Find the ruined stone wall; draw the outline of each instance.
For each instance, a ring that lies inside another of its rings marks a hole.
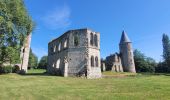
[[[48,72],[52,73],[53,72],[59,72],[64,76],[76,76],[86,74],[87,78],[99,78],[101,77],[100,58],[100,37],[99,33],[95,32],[90,31],[92,30],[84,29],[80,29],[78,30],[72,30],[67,32],[60,37],[50,42],[48,47],[49,52],[47,53],[49,54],[48,61]],[[91,66],[91,56],[94,56],[94,62],[93,60],[94,64],[97,58],[97,66]],[[90,34],[92,33],[94,35],[93,40],[94,45],[91,45],[90,42],[91,39]],[[59,58],[60,60],[60,65],[59,69],[57,66],[57,62]],[[56,48],[59,48],[54,46],[59,46],[61,44],[60,52],[59,50],[58,52]],[[64,46],[66,39],[67,41],[67,47],[65,48],[62,47]],[[96,58],[95,60],[95,56]]]
[[[109,69],[107,69],[115,72],[123,72],[122,64],[120,56],[118,53],[114,53],[116,54],[111,55],[106,58],[107,67],[108,65]]]
[[[69,45],[68,60],[68,74],[69,76],[73,76],[78,75],[79,72],[84,68],[86,63],[85,58],[85,52],[86,50],[85,41],[87,37],[87,30],[82,30],[84,29],[80,30],[71,31],[69,37]],[[75,41],[77,41],[75,38],[77,38],[78,39],[78,45],[75,44]]]
[[[65,34],[59,38],[54,40],[49,43],[48,48],[48,64],[47,71],[50,73],[58,75],[64,75],[64,58],[68,56],[68,34]]]
[[[23,71],[25,72],[23,73],[26,73],[28,68],[28,64],[29,58],[30,49],[31,39],[32,33],[31,33],[26,37],[26,41],[24,42],[26,42],[22,48],[21,47],[21,52],[20,56],[21,60],[21,68],[19,68]]]

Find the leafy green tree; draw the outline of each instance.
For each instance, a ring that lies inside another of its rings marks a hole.
[[[8,52],[10,51],[8,49],[14,48],[12,50],[16,52],[14,53],[18,53],[23,45],[24,45],[26,41],[25,41],[28,35],[32,32],[34,25],[34,24],[25,7],[24,2],[23,0],[0,0],[0,59],[0,64],[2,64],[4,59],[8,59],[8,56],[4,56],[7,55],[13,55],[12,52]],[[13,50],[14,49],[16,50]],[[19,55],[18,56],[19,58]]]
[[[2,47],[1,50],[0,61],[2,61],[4,63],[14,64],[19,63],[19,58],[20,60],[19,55],[19,50],[18,52],[15,48],[11,47]]]
[[[15,46],[17,44],[23,45],[23,39],[24,41],[26,37],[32,30],[34,25],[33,22],[28,14],[28,13],[24,5],[24,4],[23,0],[1,0],[0,3],[0,22],[1,28],[0,26],[1,37],[0,35],[2,42],[1,40],[1,45],[6,45]]]
[[[30,49],[29,59],[28,66],[30,68],[37,68],[38,64],[38,58],[32,51],[32,49]]]
[[[137,73],[138,72],[155,72],[155,68],[157,65],[154,59],[150,58],[151,57],[146,57],[144,54],[137,50],[134,50],[134,59]]]
[[[156,68],[155,69],[157,73],[165,73],[169,72],[167,64],[164,62],[159,62]]]
[[[47,57],[49,56],[43,56],[40,60],[39,65],[38,63],[38,68],[42,69],[46,69],[47,67]]]

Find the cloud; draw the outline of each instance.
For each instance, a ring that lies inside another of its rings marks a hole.
[[[46,27],[47,27],[54,30],[68,27],[71,23],[70,17],[71,13],[71,11],[69,7],[67,6],[69,5],[63,5],[65,6],[55,8],[55,9],[46,14],[42,19]]]
[[[36,55],[40,61],[41,57],[42,57],[48,54],[46,53],[48,52],[45,48],[39,47],[31,47],[34,54],[36,54]]]

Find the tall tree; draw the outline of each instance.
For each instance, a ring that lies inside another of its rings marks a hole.
[[[0,23],[1,41],[1,47],[2,45],[9,46],[7,45],[13,46],[15,46],[19,43],[21,47],[23,45],[24,41],[28,34],[30,34],[33,28],[33,22],[28,14],[24,4],[23,0],[1,0],[0,3]]]
[[[0,48],[9,48],[7,47],[12,47],[19,51],[20,51],[21,47],[23,48],[22,51],[27,51],[22,53],[20,53],[24,55],[22,58],[22,67],[23,65],[25,69],[25,71],[28,64],[29,53],[29,49],[31,40],[31,33],[33,29],[34,25],[34,24],[25,7],[24,2],[23,0],[0,0]],[[2,49],[0,51],[0,52],[2,55]],[[2,65],[2,63],[4,62],[0,61]]]
[[[169,68],[170,66],[170,41],[168,35],[164,34],[163,35],[162,39],[163,51],[163,58],[165,63]]]

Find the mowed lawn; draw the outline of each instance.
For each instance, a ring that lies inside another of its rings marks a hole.
[[[54,76],[50,76],[41,74],[44,70],[37,70],[33,71],[34,70],[30,71],[28,75],[21,76],[21,75],[14,74],[0,75],[0,100],[170,100],[170,76],[162,75],[131,75],[127,77],[110,77],[99,79],[95,79],[91,80],[80,78],[67,78]],[[109,73],[105,73],[106,75]],[[109,75],[111,76],[110,72]],[[123,74],[125,73],[120,73]]]

